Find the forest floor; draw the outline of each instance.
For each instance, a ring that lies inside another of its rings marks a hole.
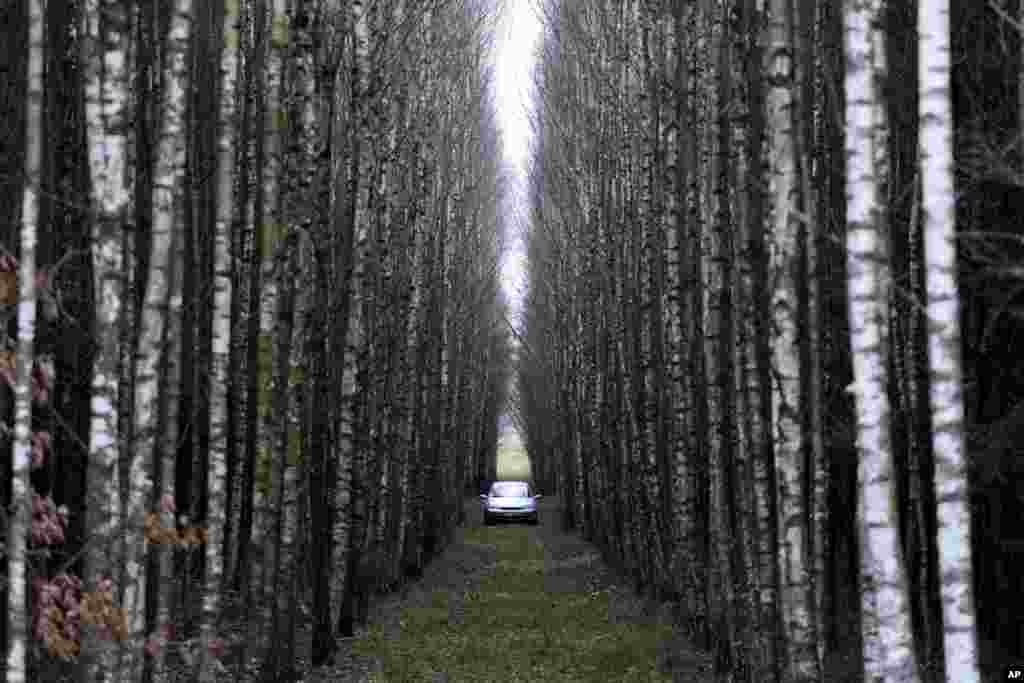
[[[369,627],[341,644],[335,664],[306,673],[305,683],[347,681],[371,683],[472,682],[658,682],[711,683],[710,657],[692,648],[672,624],[670,608],[636,596],[628,579],[606,566],[596,548],[576,535],[560,532],[558,501],[547,497],[540,502],[540,526],[506,525],[483,527],[479,502],[466,500],[467,526],[458,529],[455,542],[426,568],[424,577],[396,594],[378,597],[371,609]]]

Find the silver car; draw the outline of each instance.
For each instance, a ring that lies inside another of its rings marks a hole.
[[[501,520],[525,520],[534,525],[538,524],[537,500],[541,498],[540,494],[532,495],[528,482],[514,481],[500,481],[492,484],[488,494],[479,496],[483,502],[484,524],[489,525]]]

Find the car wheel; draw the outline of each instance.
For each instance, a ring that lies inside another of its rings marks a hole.
[[[484,525],[487,526],[491,526],[493,525],[493,521],[489,515],[485,514],[484,517]]]
[[[530,519],[530,524],[534,526],[538,525],[539,523],[539,516],[535,516]]]

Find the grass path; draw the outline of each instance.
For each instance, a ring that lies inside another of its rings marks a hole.
[[[557,569],[546,555],[541,533],[534,528],[503,526],[463,529],[461,542],[469,546],[483,546],[494,552],[494,564],[472,585],[462,590],[433,590],[428,604],[402,609],[397,633],[387,634],[381,625],[373,626],[353,652],[381,662],[373,681],[392,683],[435,681],[483,683],[617,681],[644,682],[667,682],[673,679],[656,668],[658,649],[672,633],[668,625],[610,619],[610,592],[563,585],[551,580]]]

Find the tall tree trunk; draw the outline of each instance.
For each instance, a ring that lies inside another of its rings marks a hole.
[[[953,118],[951,95],[950,3],[946,0],[921,0],[918,7],[920,152],[922,168],[922,198],[929,329],[930,399],[933,421],[933,452],[936,458],[935,481],[939,528],[938,537],[943,613],[946,680],[968,683],[980,680],[978,660],[976,610],[973,593],[969,503],[964,441],[959,300],[956,277],[956,248],[953,170]]]
[[[20,236],[20,261],[18,269],[17,346],[14,392],[14,434],[12,460],[12,511],[7,528],[8,614],[7,683],[24,683],[27,679],[27,651],[29,635],[27,591],[27,544],[32,518],[32,488],[29,480],[32,446],[32,421],[34,346],[37,300],[36,267],[36,248],[38,239],[39,189],[42,167],[45,42],[45,2],[34,0],[29,4],[29,54],[27,62],[24,169],[25,173]]]
[[[860,501],[858,513],[861,538],[861,602],[865,676],[873,680],[915,683],[920,679],[912,641],[908,588],[899,534],[886,379],[885,341],[887,337],[886,293],[887,255],[884,245],[885,226],[881,192],[886,178],[887,140],[877,79],[886,62],[880,33],[882,0],[869,3],[847,2],[845,15],[847,164],[848,225],[847,246],[848,290],[854,375],[852,390],[856,403]]]
[[[316,54],[313,58],[313,96],[319,98],[320,106],[313,97],[308,104],[314,110],[304,115],[313,117],[312,125],[319,125],[322,138],[308,160],[318,174],[315,178],[315,214],[312,232],[314,278],[306,353],[309,366],[306,384],[307,435],[303,454],[308,470],[312,584],[313,636],[311,659],[314,665],[325,663],[334,649],[331,592],[332,577],[341,571],[332,565],[331,517],[336,480],[330,456],[332,445],[330,425],[332,386],[330,379],[331,364],[328,354],[330,340],[331,272],[330,257],[332,194],[337,164],[338,143],[335,139],[337,103],[338,94],[335,87],[337,65],[327,61],[329,56]],[[312,8],[303,3],[296,20],[311,31]],[[336,22],[342,10],[335,2],[319,18],[325,22]]]
[[[143,641],[146,636],[146,568],[143,524],[150,498],[157,446],[157,417],[155,409],[158,404],[159,370],[162,364],[164,338],[174,231],[183,224],[174,218],[183,190],[185,155],[185,111],[189,80],[187,55],[192,25],[192,0],[176,0],[171,21],[164,77],[164,101],[153,191],[153,222],[147,281],[137,349],[138,366],[134,392],[134,435],[136,442],[130,461],[125,526],[124,606],[128,632],[119,675],[124,680],[140,680],[143,663]]]
[[[779,491],[779,529],[782,599],[788,666],[795,681],[817,680],[820,675],[813,630],[811,578],[807,560],[807,543],[805,463],[801,446],[801,423],[805,408],[800,403],[800,342],[798,312],[802,273],[801,226],[796,213],[803,210],[794,115],[797,98],[793,77],[792,0],[773,0],[770,10],[767,102],[774,204],[772,213],[774,246],[773,277],[777,283],[773,293],[772,309],[776,332],[773,341],[773,427]]]
[[[761,34],[762,13],[753,0],[742,0],[739,50],[733,59],[746,90],[747,126],[742,126],[745,148],[740,154],[744,168],[737,170],[737,177],[742,178],[741,213],[741,237],[737,249],[737,302],[746,301],[747,310],[738,307],[736,319],[738,368],[736,373],[742,426],[745,431],[746,452],[741,455],[745,471],[737,494],[749,508],[744,512],[748,560],[748,589],[750,593],[751,645],[749,673],[753,680],[772,682],[779,680],[777,601],[778,581],[775,473],[771,408],[770,339],[769,329],[771,289],[768,284],[765,244],[765,194],[762,186],[765,121]]]
[[[257,507],[263,550],[261,574],[254,586],[262,598],[263,620],[260,639],[264,642],[264,666],[268,674],[274,671],[276,646],[277,605],[275,591],[279,559],[280,525],[280,495],[282,491],[283,463],[274,462],[281,431],[287,429],[287,415],[279,413],[278,393],[287,397],[287,369],[283,384],[279,383],[277,368],[288,366],[288,359],[281,356],[290,352],[291,303],[280,299],[290,297],[290,280],[291,244],[285,240],[285,221],[282,211],[281,192],[284,164],[283,138],[286,132],[286,109],[283,103],[285,51],[288,47],[288,14],[285,0],[271,0],[268,31],[264,38],[268,41],[264,116],[265,164],[261,170],[263,213],[262,289],[260,307],[259,361],[255,370],[259,374],[260,397],[258,404],[260,430],[257,463],[257,472],[265,467],[269,475],[270,491],[263,505]],[[287,315],[288,341],[283,345],[282,325]]]
[[[220,617],[223,574],[223,557],[226,516],[226,487],[230,485],[226,480],[226,461],[228,446],[228,393],[229,383],[228,368],[231,350],[232,278],[231,232],[234,215],[234,201],[237,86],[239,67],[239,4],[233,0],[226,0],[224,7],[220,69],[219,135],[217,164],[216,215],[214,242],[214,278],[213,351],[209,378],[211,446],[208,458],[207,488],[208,508],[206,524],[207,541],[204,547],[205,564],[202,613],[200,620],[200,649],[199,678],[202,683],[212,683],[215,678],[214,658],[211,653]]]
[[[294,314],[296,269],[295,234],[288,234],[282,248],[277,295],[277,309],[274,323],[273,382],[271,391],[272,449],[270,456],[270,494],[268,499],[267,532],[265,538],[264,599],[271,616],[266,633],[267,641],[263,675],[268,683],[293,675],[293,630],[289,616],[294,554],[293,550],[294,528],[285,524],[285,515],[293,513],[296,501],[295,468],[291,462],[289,431],[290,396],[289,385]]]
[[[353,504],[354,422],[353,405],[355,398],[355,343],[353,326],[359,327],[357,273],[361,274],[361,260],[365,237],[356,231],[357,211],[359,201],[361,162],[366,113],[365,95],[368,88],[369,70],[369,39],[362,0],[351,2],[346,17],[346,27],[353,35],[353,55],[349,77],[350,95],[348,117],[349,129],[344,131],[348,158],[344,160],[337,187],[336,207],[342,227],[340,234],[335,237],[333,258],[336,277],[331,340],[331,351],[335,360],[333,380],[341,392],[333,418],[337,435],[332,530],[333,555],[331,563],[335,570],[331,588],[331,606],[341,614],[349,613],[343,621],[339,615],[336,628],[339,633],[351,635],[351,605],[347,585],[352,579],[350,542],[352,534],[350,510]]]
[[[259,429],[262,392],[260,382],[260,338],[262,319],[264,278],[263,263],[265,256],[264,193],[261,173],[265,162],[265,68],[267,41],[262,37],[266,30],[266,0],[255,0],[252,6],[251,28],[247,27],[246,33],[253,33],[255,54],[247,61],[246,106],[249,112],[245,120],[251,151],[247,168],[248,176],[242,180],[245,185],[245,203],[240,208],[245,211],[245,225],[251,241],[248,266],[249,270],[246,357],[247,380],[246,393],[246,438],[244,460],[244,481],[238,537],[239,548],[236,568],[238,575],[235,580],[244,593],[246,602],[258,603],[260,581],[260,563],[255,561],[258,554],[260,530],[257,513],[262,496],[256,489],[256,473],[259,459],[260,443]],[[248,640],[250,647],[258,647],[260,619],[250,619],[250,625],[255,632]]]
[[[184,232],[181,225],[182,213],[177,211],[168,276],[168,298],[166,327],[162,344],[164,351],[162,373],[159,384],[160,398],[160,414],[157,419],[160,443],[156,448],[156,456],[154,482],[158,482],[158,489],[155,493],[156,512],[152,519],[162,532],[176,529],[175,484],[177,453],[181,432],[180,401],[183,387],[182,366],[182,331],[183,317],[182,284],[186,262]],[[154,632],[150,637],[155,642],[166,640],[173,631],[173,611],[175,607],[175,589],[179,584],[173,568],[173,553],[175,546],[165,539],[151,539],[150,547],[151,569],[156,575],[148,584],[156,589],[155,602],[156,609]],[[158,646],[152,660],[153,680],[159,683],[168,682],[167,647]],[[147,610],[152,617],[153,611],[147,604]]]
[[[337,631],[343,637],[352,637],[354,630],[357,573],[362,541],[360,526],[364,523],[366,494],[363,490],[359,451],[363,446],[356,441],[363,438],[356,430],[359,417],[360,395],[366,391],[360,380],[359,365],[365,342],[365,328],[362,317],[363,263],[367,237],[361,226],[356,241],[355,268],[350,285],[351,302],[345,365],[340,399],[345,412],[340,428],[338,474],[335,504],[335,526],[333,531],[335,556],[333,566],[345,569],[337,573],[341,576],[331,605],[338,605],[339,613]]]
[[[803,252],[803,288],[799,317],[807,333],[801,337],[801,396],[804,463],[807,470],[805,499],[809,506],[805,513],[807,533],[806,558],[810,596],[811,638],[815,646],[819,676],[824,675],[823,666],[825,651],[823,616],[828,530],[828,462],[824,440],[824,375],[822,344],[823,310],[822,283],[826,273],[821,261],[821,253],[825,232],[819,208],[820,191],[816,182],[820,177],[821,161],[827,152],[824,142],[816,138],[816,108],[820,108],[819,81],[826,74],[818,58],[825,48],[814,40],[820,37],[819,17],[815,0],[798,0],[794,3],[793,28],[795,55],[794,73],[797,98],[794,109],[794,122],[798,135],[795,149],[800,165],[801,197],[804,209],[803,227],[799,249]]]
[[[87,591],[99,594],[102,581],[116,576],[122,501],[118,484],[118,464],[120,460],[119,383],[121,320],[126,308],[130,313],[132,305],[123,306],[124,278],[123,227],[131,202],[131,189],[125,167],[129,139],[124,130],[129,92],[129,78],[127,58],[129,36],[125,27],[113,19],[119,3],[109,0],[83,11],[85,28],[85,116],[92,189],[91,201],[96,217],[91,227],[93,275],[96,304],[95,332],[99,343],[92,376],[91,417],[86,489],[91,500],[86,506],[86,528],[92,537],[86,555]],[[116,671],[111,643],[100,637],[96,628],[85,628],[82,635],[83,671],[89,681],[110,680]]]
[[[704,317],[705,307],[701,285],[704,266],[701,240],[706,221],[701,209],[702,145],[698,137],[701,118],[701,105],[698,95],[699,74],[702,63],[701,51],[706,49],[706,37],[688,41],[694,54],[688,57],[687,98],[690,103],[691,120],[683,123],[687,141],[689,177],[686,199],[688,218],[688,247],[686,280],[688,292],[688,334],[690,350],[689,387],[693,416],[690,422],[692,449],[690,459],[688,489],[692,492],[688,506],[692,517],[690,538],[691,560],[694,565],[694,592],[691,604],[692,633],[699,646],[709,648],[709,607],[707,590],[710,559],[708,552],[709,509],[707,497],[708,485],[708,446],[705,437],[708,427],[708,406],[707,387],[704,381]],[[703,8],[693,7],[688,28],[703,37],[705,21]]]

